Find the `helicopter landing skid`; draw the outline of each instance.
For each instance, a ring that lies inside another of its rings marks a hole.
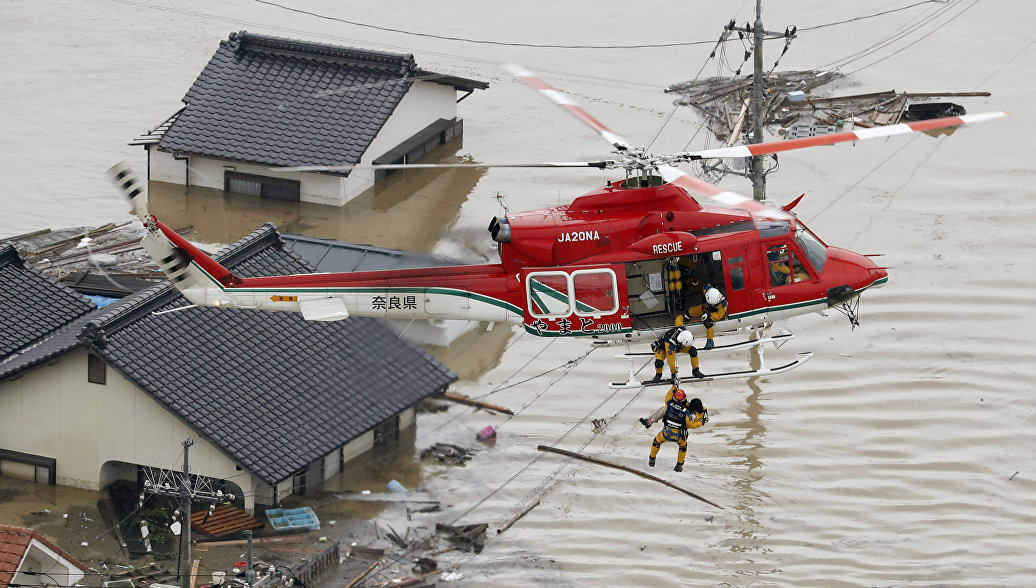
[[[801,365],[813,357],[813,352],[800,352],[795,360],[787,364],[773,368],[763,368],[756,370],[749,370],[708,374],[701,378],[684,378],[681,383],[710,381],[740,378],[749,378],[777,374],[789,371]],[[614,389],[635,388],[661,386],[673,386],[672,380],[646,381],[634,380],[625,382],[613,382],[608,386]]]
[[[748,349],[767,343],[772,343],[778,348],[786,342],[796,337],[791,333],[785,333],[756,339],[752,339],[724,345],[717,345],[710,349],[697,348],[698,354],[707,353]],[[616,358],[647,357],[656,355],[653,352],[648,351],[644,352],[629,352],[622,354],[615,355]]]

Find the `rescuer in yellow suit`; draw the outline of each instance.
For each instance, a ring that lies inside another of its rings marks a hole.
[[[704,374],[699,369],[699,362],[697,350],[692,344],[694,336],[682,326],[682,317],[678,317],[678,325],[668,330],[656,341],[652,345],[652,350],[655,354],[654,366],[655,370],[655,375],[651,382],[661,382],[664,364],[668,363],[671,375],[675,382],[678,372],[678,368],[676,364],[676,353],[688,353],[691,359],[692,375],[697,378],[703,378]]]
[[[708,350],[714,348],[715,322],[727,317],[727,301],[720,290],[710,285],[706,284],[701,287],[704,295],[703,303],[688,307],[678,324],[684,324],[685,321],[689,321],[700,317],[706,329],[706,341],[704,349]]]
[[[677,462],[674,471],[682,472],[687,450],[687,433],[689,429],[697,429],[708,422],[708,414],[700,399],[695,398],[688,402],[684,391],[674,385],[666,395],[664,411],[662,418],[663,429],[653,440],[650,452],[648,465],[654,468],[656,458],[662,443],[669,441],[676,442],[679,446]],[[649,426],[650,420],[644,426]]]
[[[784,249],[773,249],[768,252],[768,261],[770,269],[772,286],[777,286],[791,283],[792,279],[792,271],[787,262],[787,251]]]

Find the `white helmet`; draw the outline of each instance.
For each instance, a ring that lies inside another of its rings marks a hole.
[[[677,336],[677,341],[681,346],[688,347],[692,345],[693,339],[693,335],[689,331],[683,330]]]
[[[707,290],[705,294],[706,302],[711,305],[715,306],[722,302],[724,298],[721,292],[717,288],[712,287]]]

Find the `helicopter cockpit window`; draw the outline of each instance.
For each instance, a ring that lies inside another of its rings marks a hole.
[[[790,222],[786,220],[781,220],[769,219],[767,220],[757,220],[756,223],[760,236],[764,238],[780,236],[787,234],[790,228]]]
[[[767,251],[767,257],[772,286],[778,286],[810,280],[808,272],[795,254],[789,251],[785,245],[771,245]]]
[[[817,272],[822,272],[827,258],[827,253],[826,246],[821,243],[806,227],[799,225],[796,229],[795,240]]]

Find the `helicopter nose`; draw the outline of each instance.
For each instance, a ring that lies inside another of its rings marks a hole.
[[[830,269],[835,270],[832,274],[833,281],[849,286],[853,292],[858,292],[863,289],[873,287],[882,287],[888,282],[888,273],[887,268],[876,265],[871,258],[848,250],[832,247],[828,249],[829,261],[835,262]],[[828,267],[824,269],[826,275]]]

